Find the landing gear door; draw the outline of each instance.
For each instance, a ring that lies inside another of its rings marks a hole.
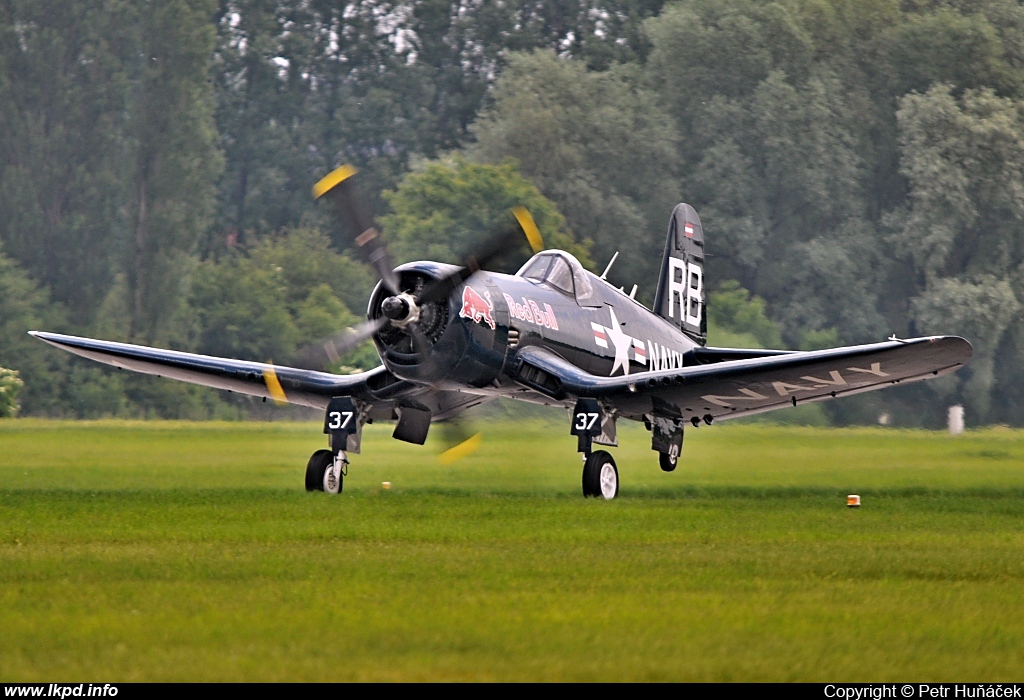
[[[678,419],[654,416],[651,421],[652,433],[652,450],[667,455],[671,458],[676,459],[681,455],[684,434],[683,423]]]
[[[571,412],[571,434],[578,437],[578,451],[590,454],[592,443],[610,446],[617,446],[615,422],[615,415],[604,410],[600,403],[594,399],[580,398]]]
[[[333,452],[344,451],[359,454],[361,443],[361,430],[363,422],[362,406],[350,397],[336,397],[331,400],[326,410],[323,432],[329,436],[331,448]]]

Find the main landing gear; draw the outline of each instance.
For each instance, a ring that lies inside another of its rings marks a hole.
[[[582,476],[582,488],[584,497],[599,497],[609,500],[613,499],[617,496],[619,487],[618,473],[615,461],[609,453],[601,449],[588,455],[585,459]]]
[[[305,487],[307,491],[322,491],[332,494],[341,494],[348,467],[348,452],[360,453],[361,429],[365,416],[364,406],[349,397],[335,397],[330,402],[326,410],[323,432],[329,436],[330,449],[324,449],[314,452],[307,464],[305,479]]]
[[[345,451],[340,451],[335,455],[330,449],[322,449],[313,453],[307,464],[305,479],[305,487],[307,491],[322,491],[332,494],[342,493],[344,478],[347,474],[348,461]]]
[[[617,446],[614,411],[606,411],[598,400],[589,398],[579,398],[571,414],[571,434],[578,437],[578,451],[584,455],[584,466],[582,476],[582,488],[584,497],[601,497],[609,501],[618,495],[619,477],[615,461],[609,453],[602,450],[592,451],[593,444]],[[673,472],[677,467],[683,444],[683,419],[679,417],[648,415],[643,417],[646,427],[652,431],[652,449],[659,453],[659,466],[665,472]],[[714,418],[708,415],[702,419],[709,425]],[[698,425],[701,419],[694,417],[693,424]]]
[[[678,418],[659,417],[655,416],[645,420],[648,429],[652,431],[652,450],[659,452],[659,466],[665,472],[675,471],[682,448],[684,433],[682,420]]]
[[[584,454],[584,465],[582,475],[582,488],[584,497],[600,497],[610,501],[618,495],[619,487],[618,471],[614,460],[608,452],[602,450],[592,451],[593,443],[612,445],[616,445],[614,416],[606,414],[599,402],[593,399],[579,399],[572,414],[571,434],[578,436],[578,451]]]

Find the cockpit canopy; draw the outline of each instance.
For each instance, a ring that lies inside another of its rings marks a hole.
[[[588,306],[596,303],[594,289],[589,278],[589,274],[574,256],[562,250],[548,250],[535,255],[518,271],[517,276],[544,283],[561,292],[575,298],[579,304]]]

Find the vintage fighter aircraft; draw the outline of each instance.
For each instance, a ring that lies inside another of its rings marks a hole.
[[[350,453],[359,453],[363,424],[395,419],[394,438],[423,445],[432,422],[449,419],[472,407],[502,397],[565,408],[583,460],[582,494],[614,499],[620,486],[613,456],[593,445],[616,446],[616,419],[641,420],[650,432],[663,471],[673,471],[680,455],[685,427],[859,393],[947,374],[968,363],[973,347],[960,337],[921,337],[809,352],[706,347],[707,309],[703,272],[704,234],[696,211],[680,203],[671,215],[654,305],[651,310],[589,271],[567,252],[543,249],[538,231],[525,209],[514,215],[537,253],[513,276],[481,270],[507,242],[507,233],[463,266],[416,261],[394,268],[372,220],[361,206],[352,184],[353,167],[343,166],[318,182],[313,191],[347,220],[357,246],[381,277],[368,302],[368,320],[355,331],[324,344],[326,353],[336,357],[371,336],[383,364],[372,371],[350,375],[215,357],[42,332],[31,335],[75,354],[121,368],[324,410],[330,449],[316,451],[307,463],[305,488],[341,493]]]

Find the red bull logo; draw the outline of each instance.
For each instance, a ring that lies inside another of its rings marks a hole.
[[[545,303],[543,309],[533,300],[522,297],[523,303],[519,303],[508,294],[504,292],[504,298],[508,306],[510,315],[519,320],[534,323],[540,326],[554,330],[560,330],[555,313],[550,304]]]
[[[482,295],[468,285],[463,288],[462,300],[463,304],[459,314],[463,318],[470,319],[475,322],[485,324],[493,330],[497,327],[493,316],[493,304],[487,291]]]

